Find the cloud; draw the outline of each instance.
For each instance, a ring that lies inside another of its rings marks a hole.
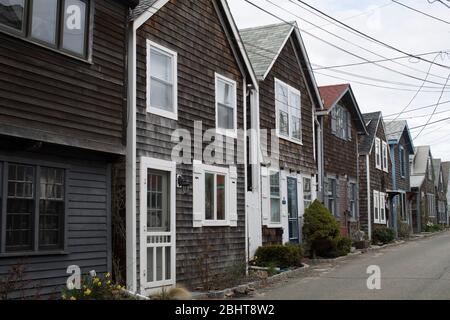
[[[434,51],[450,50],[450,26],[412,11],[388,1],[350,0],[306,0],[306,2],[361,31],[407,52],[418,54]],[[317,80],[320,85],[350,82],[363,112],[370,112],[380,110],[386,115],[399,112],[408,104],[423,81],[418,80],[383,69],[372,64],[336,69],[382,80],[381,82],[346,75],[329,70],[319,71],[327,76],[316,73]],[[390,58],[402,56],[402,54],[360,37],[316,16],[288,0],[269,0],[288,10],[288,13],[272,5],[266,0],[251,0],[256,4],[288,21],[297,20],[300,28],[355,54],[370,60],[382,59],[379,55]],[[347,54],[317,40],[303,32],[304,41],[312,63],[325,66],[361,62],[362,60]],[[424,130],[423,135],[416,140],[414,145],[431,144],[434,156],[450,160],[450,121],[431,125]],[[242,0],[228,0],[236,22],[240,28],[281,22],[281,21],[261,11]],[[411,104],[410,109],[437,103],[442,85],[449,74],[449,69],[433,66],[428,80],[438,84],[428,83],[424,86],[431,87],[423,90]],[[379,64],[418,78],[425,78],[430,64],[409,59],[402,59],[395,62],[384,62]],[[404,3],[447,21],[450,10],[436,4],[432,5],[425,1],[421,2],[408,0],[403,0]],[[401,118],[418,117],[414,119],[407,119],[411,128],[424,125],[428,118],[422,116],[432,113],[433,107],[419,111],[403,114]],[[437,112],[449,110],[449,112],[436,115],[432,118],[431,123],[450,116],[450,104],[437,107]],[[371,53],[345,42],[314,26],[309,23],[313,23],[376,54]],[[381,86],[402,88],[409,91],[392,90],[363,85],[356,82],[364,82]],[[439,63],[450,65],[450,56],[436,58]],[[442,97],[442,101],[450,100],[450,93],[446,92]],[[409,86],[398,86],[385,81],[409,84]],[[414,138],[420,129],[416,129],[411,131]],[[432,60],[436,56],[430,55],[425,58]],[[336,79],[332,77],[344,78],[349,80]]]

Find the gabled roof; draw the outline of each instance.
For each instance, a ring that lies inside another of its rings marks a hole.
[[[335,85],[323,86],[319,87],[319,91],[322,99],[323,101],[324,107],[327,111],[333,108],[350,88],[350,84],[338,84],[340,85]]]
[[[363,114],[363,118],[366,125],[367,130],[368,134],[366,135],[362,135],[359,140],[359,154],[364,155],[370,154],[373,145],[375,140],[376,135],[379,125],[382,121],[382,116],[381,112],[375,112]]]
[[[415,152],[413,164],[413,175],[425,175],[426,173],[428,163],[428,159],[430,156],[430,146],[419,146],[415,148]]]
[[[356,120],[357,126],[358,124],[359,133],[367,134],[366,125],[361,113],[360,109],[358,105],[350,84],[341,84],[337,85],[332,85],[319,87],[319,91],[323,102],[324,108],[328,114],[339,102],[345,98],[350,98],[351,104],[353,107],[350,111],[352,115],[353,120],[357,119]]]
[[[244,64],[245,70],[248,74],[254,87],[258,89],[258,82],[252,66],[237,27],[231,13],[227,0],[211,0],[213,3],[218,5],[221,15],[229,30],[226,30],[227,34],[231,33],[229,37],[228,37],[233,46],[237,49],[238,53]],[[132,11],[129,18],[133,23],[133,28],[136,30],[164,6],[170,1],[168,0],[140,0],[139,3]]]
[[[401,121],[395,121],[385,122],[386,134],[387,139],[389,143],[391,143],[398,144],[402,136],[405,132],[406,130],[408,138],[407,145],[407,146],[410,151],[410,154],[414,154],[414,149],[413,140],[410,133],[409,127],[407,121],[403,120]]]
[[[318,89],[314,74],[312,70],[309,58],[298,27],[296,22],[274,24],[244,29],[240,30],[241,37],[258,80],[262,81],[267,77],[282,51],[292,35],[295,35],[295,44],[299,46],[300,51],[298,52],[300,61],[302,70],[306,71],[305,76],[309,91],[315,101],[316,108],[322,110],[323,106]]]
[[[411,176],[410,179],[410,184],[411,188],[419,188],[423,184],[425,177],[424,175],[417,175],[415,176]]]
[[[264,79],[271,68],[274,62],[285,45],[294,28],[292,25],[283,23],[281,24],[274,24],[251,28],[241,29],[240,33],[256,75],[260,79]]]

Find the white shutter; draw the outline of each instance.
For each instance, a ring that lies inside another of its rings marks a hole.
[[[233,166],[229,168],[229,190],[228,194],[229,196],[228,200],[229,212],[229,221],[231,226],[233,227],[237,227],[238,216],[237,213],[237,168]]]
[[[193,169],[193,227],[195,228],[202,227],[204,218],[205,206],[205,194],[204,185],[205,187],[204,178],[204,171],[201,164],[202,163],[194,162]]]
[[[269,173],[267,168],[265,167],[261,167],[261,200],[263,225],[267,225],[270,224],[270,188]]]
[[[333,108],[330,114],[331,116],[331,130],[333,134],[336,134],[337,127],[336,114],[336,108],[337,107]]]

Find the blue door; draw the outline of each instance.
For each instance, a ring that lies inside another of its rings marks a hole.
[[[287,178],[288,198],[288,209],[289,231],[289,243],[299,243],[300,241],[299,221],[298,214],[298,194],[297,179],[295,178],[289,177]]]

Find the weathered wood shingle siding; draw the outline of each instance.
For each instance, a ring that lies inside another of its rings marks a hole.
[[[276,125],[275,88],[275,78],[287,84],[300,91],[301,98],[302,132],[303,146],[280,138],[279,140],[280,146],[279,152],[280,162],[280,167],[297,171],[304,173],[312,173],[316,172],[316,165],[314,157],[313,133],[312,102],[304,78],[305,72],[300,66],[296,56],[302,57],[294,44],[296,40],[292,34],[290,39],[285,45],[265,80],[260,82],[260,128],[268,130],[267,145],[271,146],[271,142],[270,130],[275,129]],[[270,148],[268,154],[270,155]]]
[[[115,153],[123,153],[123,93],[125,60],[124,59],[127,9],[121,1],[104,0],[100,1],[92,1],[94,13],[92,56],[92,63],[81,61],[0,32],[0,133],[48,142]]]
[[[137,30],[137,181],[139,181],[139,157],[144,156],[167,160],[171,160],[172,149],[175,145],[171,140],[171,135],[174,129],[187,129],[194,138],[194,121],[202,121],[204,131],[215,127],[215,72],[237,81],[237,121],[239,130],[244,128],[243,105],[243,77],[211,0],[187,1],[179,1],[171,0]],[[238,165],[238,185],[237,192],[238,228],[214,227],[193,228],[192,187],[185,195],[177,189],[176,218],[177,281],[193,287],[200,283],[203,271],[199,268],[199,260],[207,258],[209,265],[209,272],[213,274],[226,271],[236,263],[245,260],[245,198],[244,165]],[[146,44],[147,38],[178,53],[178,121],[172,120],[148,113],[146,109]],[[192,165],[177,165],[177,173],[182,174],[188,181],[192,181]],[[137,189],[137,258],[139,271],[139,202],[139,183]]]
[[[67,280],[67,267],[71,265],[78,265],[84,275],[91,270],[95,270],[99,273],[104,273],[111,270],[111,246],[110,232],[111,228],[110,191],[110,166],[101,157],[85,153],[76,157],[84,160],[60,156],[52,156],[48,154],[8,152],[0,149],[0,162],[13,156],[28,164],[53,163],[60,166],[66,167],[67,181],[66,236],[66,250],[65,254],[43,255],[19,255],[14,257],[0,256],[0,278],[6,276],[12,266],[20,264],[25,267],[25,292],[15,292],[15,297],[25,296],[35,298],[37,294],[47,297],[53,295],[57,298],[61,298],[61,291]]]
[[[398,144],[394,145],[394,152],[393,156],[395,161],[395,176],[396,188],[399,190],[410,191],[410,170],[409,155],[408,151],[410,148],[406,138],[407,134],[405,131],[402,135],[400,140]],[[400,153],[400,146],[402,146],[404,150],[405,156],[405,174],[403,178],[401,174]]]

